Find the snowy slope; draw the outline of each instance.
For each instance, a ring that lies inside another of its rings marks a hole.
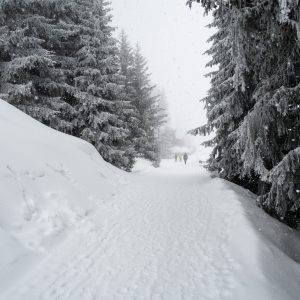
[[[190,157],[187,165],[170,160],[162,162],[161,168],[154,168],[146,161],[139,161],[133,174],[128,175],[106,164],[91,146],[82,141],[56,132],[41,125],[5,103],[0,102],[0,134],[1,138],[0,159],[0,264],[0,300],[7,300],[128,300],[134,299],[141,300],[296,300],[300,299],[300,271],[299,264],[300,240],[299,233],[271,218],[255,205],[255,196],[234,185],[219,179],[214,179],[198,164],[199,156]]]
[[[0,281],[4,287],[9,280],[11,271],[13,277],[21,273],[23,264],[30,264],[45,252],[49,251],[53,245],[64,239],[67,233],[77,226],[87,226],[85,222],[88,215],[93,213],[101,203],[110,200],[120,181],[126,180],[123,173],[105,162],[91,145],[81,140],[55,131],[39,123],[5,102],[0,100],[0,207]]]

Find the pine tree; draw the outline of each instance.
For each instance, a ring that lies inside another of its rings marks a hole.
[[[161,125],[159,129],[159,134],[158,138],[160,158],[168,159],[173,158],[173,154],[172,149],[175,146],[176,134],[175,130],[171,127],[171,121],[167,112],[168,112],[169,107],[166,93],[164,89],[162,88],[156,88],[155,90],[155,94],[159,95],[158,102],[159,106],[162,110],[161,112],[165,113],[164,120],[164,124]]]
[[[215,130],[215,137],[211,140],[204,143],[207,146],[215,146],[209,161],[209,169],[219,171],[221,176],[232,181],[239,182],[242,170],[241,161],[241,152],[236,148],[237,138],[236,131],[241,121],[254,104],[251,98],[251,92],[253,89],[253,80],[249,66],[249,61],[251,61],[250,48],[242,51],[239,46],[244,39],[251,39],[251,35],[241,29],[242,16],[238,11],[234,14],[223,6],[215,10],[213,14],[215,20],[210,26],[219,29],[210,39],[213,43],[211,49],[206,52],[212,56],[212,60],[208,63],[208,67],[218,66],[218,70],[207,75],[211,77],[211,87],[208,93],[208,96],[203,99],[207,110],[208,124],[190,131],[193,134],[200,134],[207,135]]]
[[[172,128],[168,126],[166,126],[162,128],[159,138],[159,146],[160,150],[159,150],[161,158],[168,159],[172,158],[173,154],[172,149],[175,145],[176,137],[175,130]]]
[[[298,1],[272,1],[264,2],[256,0],[228,1],[200,1],[207,11],[214,9],[214,23],[217,27],[218,31],[213,38],[214,43],[209,53],[213,55],[213,64],[219,66],[218,70],[212,74],[211,87],[208,97],[204,99],[208,113],[208,124],[191,132],[205,134],[216,130],[216,137],[207,143],[216,145],[209,163],[211,168],[216,168],[226,178],[251,188],[260,195],[259,204],[271,214],[294,226],[298,226],[300,218],[299,201],[299,153],[300,139],[298,134],[300,123],[299,116],[300,100],[300,50],[299,46],[300,26],[300,5]],[[227,58],[224,53],[229,53]]]
[[[159,138],[159,128],[164,123],[165,115],[159,105],[159,96],[153,95],[153,91],[156,86],[151,85],[150,78],[150,74],[148,74],[148,69],[146,60],[142,55],[139,46],[137,46],[134,53],[132,86],[134,90],[133,100],[133,104],[137,111],[138,127],[138,132],[133,132],[136,136],[136,145],[135,143],[136,150],[141,156],[154,162],[154,164],[158,166],[160,160],[158,136]]]
[[[132,86],[133,74],[133,51],[128,41],[128,38],[124,30],[122,30],[120,38],[119,47],[119,55],[120,73],[123,77],[124,84],[126,93],[127,94],[129,98],[133,97],[134,91]]]
[[[80,31],[82,46],[76,55],[77,61],[75,81],[75,86],[79,91],[77,96],[80,100],[78,107],[79,114],[77,124],[77,134],[84,139],[93,144],[100,153],[104,159],[120,168],[130,171],[133,166],[135,153],[133,148],[130,144],[128,138],[130,134],[129,126],[126,119],[126,106],[125,92],[119,72],[119,68],[117,56],[118,52],[115,39],[111,36],[114,28],[110,27],[111,17],[109,13],[108,3],[104,1],[82,1],[80,9],[83,18],[78,20],[78,25],[85,25]]]
[[[52,10],[52,3],[45,1],[22,1],[12,0],[12,1],[0,1],[0,12],[1,16],[0,25],[0,67],[1,71],[0,88],[1,93],[7,95],[7,100],[12,104],[16,106],[40,121],[54,128],[64,131],[70,131],[72,126],[68,119],[61,114],[64,110],[64,115],[73,113],[71,106],[60,97],[62,90],[67,88],[56,69],[57,62],[51,47],[53,43],[60,44],[64,38],[66,41],[70,36],[74,37],[74,32],[70,32],[62,25],[55,21],[50,14]]]
[[[129,43],[126,33],[122,30],[120,37],[119,44],[118,60],[119,66],[119,72],[121,79],[122,84],[124,88],[123,92],[123,117],[127,124],[130,132],[128,139],[128,141],[132,146],[134,150],[135,148],[136,142],[140,132],[138,117],[138,112],[136,108],[133,103],[135,92],[133,85],[134,70],[133,69],[133,51]],[[137,155],[135,150],[135,156]]]
[[[10,1],[2,0],[0,4],[1,21],[0,40],[0,58],[1,82],[0,93],[8,94],[7,99],[11,103],[45,124],[59,130],[85,139],[93,144],[104,158],[115,165],[128,171],[132,168],[134,161],[134,150],[128,139],[130,132],[129,127],[124,116],[126,108],[124,97],[125,93],[119,73],[116,42],[112,37],[111,19],[107,2],[100,0],[71,0],[67,1],[59,0],[42,1],[38,0],[14,0]]]

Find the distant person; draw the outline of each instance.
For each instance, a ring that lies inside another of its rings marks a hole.
[[[175,153],[175,162],[177,162],[178,158],[178,153]]]
[[[186,165],[188,158],[188,154],[185,152],[183,158]]]
[[[181,163],[183,156],[182,158],[182,153],[179,153],[179,160]]]

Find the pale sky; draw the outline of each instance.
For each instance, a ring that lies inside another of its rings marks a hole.
[[[203,11],[200,5],[195,5],[191,11],[185,4],[187,0],[112,0],[112,13],[114,26],[118,27],[117,33],[124,29],[130,42],[134,46],[138,42],[142,50],[143,55],[147,58],[149,69],[152,74],[152,79],[153,83],[164,88],[167,95],[172,123],[173,127],[177,130],[179,136],[183,136],[188,130],[205,123],[206,119],[206,114],[203,108],[203,104],[198,101],[205,96],[209,87],[209,79],[204,77],[210,70],[205,68],[205,64],[209,61],[210,57],[202,54],[210,47],[206,42],[213,32],[212,30],[204,27],[211,22],[211,18],[203,15]]]

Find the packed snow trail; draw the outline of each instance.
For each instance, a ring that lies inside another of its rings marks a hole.
[[[241,224],[247,222],[241,203],[237,199],[236,193],[219,179],[211,179],[208,173],[194,162],[190,162],[186,165],[169,161],[164,163],[160,169],[146,168],[130,175],[128,180],[112,200],[101,205],[91,219],[82,220],[69,238],[60,245],[37,267],[5,294],[1,299],[10,300],[103,300],[124,299],[183,300],[254,299],[258,300],[275,299],[296,299],[300,292],[299,281],[300,273],[295,264],[285,258],[284,265],[289,270],[284,270],[280,264],[272,266],[269,272],[283,272],[284,276],[290,275],[288,283],[283,283],[279,287],[276,276],[268,278],[262,266],[258,264],[259,240],[250,229],[241,229]],[[284,254],[277,250],[276,259],[282,259]],[[244,242],[249,243],[244,250],[238,251],[239,247],[245,248]],[[266,255],[272,258],[269,246]]]

